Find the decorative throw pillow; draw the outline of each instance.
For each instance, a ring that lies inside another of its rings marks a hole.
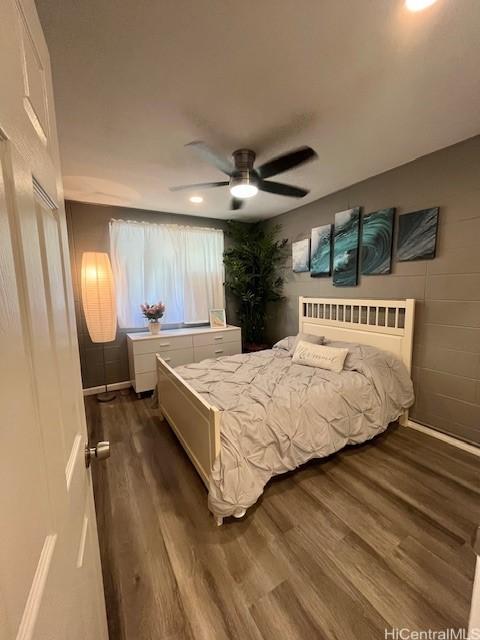
[[[291,362],[304,365],[321,368],[340,373],[343,369],[344,362],[348,353],[348,349],[344,348],[338,348],[308,343],[309,342],[300,341],[297,346]]]

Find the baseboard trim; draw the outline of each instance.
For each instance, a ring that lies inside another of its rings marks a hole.
[[[408,419],[406,426],[414,429],[445,442],[457,448],[461,449],[478,457],[480,457],[480,448],[448,435],[426,426],[420,424],[410,419]]]
[[[113,383],[107,385],[107,391],[115,391],[130,388],[132,385],[131,381],[127,381],[123,382]],[[100,386],[92,387],[83,389],[83,395],[85,396],[96,395],[105,392],[105,384]]]

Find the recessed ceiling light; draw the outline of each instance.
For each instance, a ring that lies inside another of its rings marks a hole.
[[[434,4],[437,0],[405,0],[405,4],[408,10],[413,12],[417,12],[422,10]]]
[[[199,204],[203,202],[203,197],[199,196],[191,196],[189,201],[195,204]]]

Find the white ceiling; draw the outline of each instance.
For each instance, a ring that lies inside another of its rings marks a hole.
[[[66,198],[82,201],[224,218],[236,217],[248,220],[271,217],[480,132],[480,0],[441,0],[421,13],[409,13],[401,0],[121,0],[36,0],[52,59],[56,105]],[[308,197],[298,200],[262,193],[248,202],[243,212],[230,213],[228,188],[204,191],[202,206],[189,203],[190,193],[169,193],[170,185],[225,179],[222,174],[184,147],[187,142],[202,139],[228,156],[236,148],[249,147],[256,151],[259,162],[306,143],[316,149],[320,158],[315,162],[282,175],[279,179],[312,189]]]

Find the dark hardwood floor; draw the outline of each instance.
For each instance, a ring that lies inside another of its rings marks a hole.
[[[92,440],[109,439],[113,450],[110,460],[93,465],[95,494],[110,634],[110,640],[197,640],[384,639],[384,630],[393,627],[419,629],[467,626],[475,561],[469,540],[480,519],[479,459],[414,430],[395,427],[366,445],[349,448],[323,461],[317,461],[270,482],[260,502],[241,520],[229,519],[218,529],[207,509],[205,487],[166,423],[158,419],[149,399],[137,400],[132,392],[106,404],[98,404],[94,396],[86,399],[87,417]]]

